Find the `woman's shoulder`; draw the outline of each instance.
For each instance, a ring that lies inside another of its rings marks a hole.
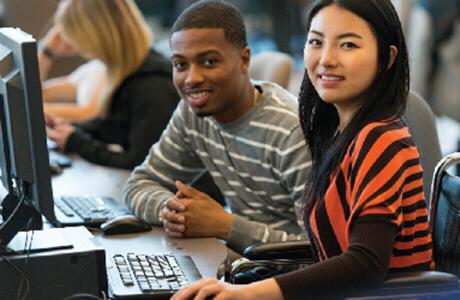
[[[140,82],[146,82],[150,81],[154,83],[157,81],[170,83],[172,86],[172,67],[170,63],[162,56],[157,52],[153,50],[150,50],[147,55],[142,64],[132,73],[126,77],[123,81],[121,85],[133,84],[134,86]]]
[[[390,119],[372,122],[367,124],[360,130],[355,139],[357,141],[362,141],[370,138],[374,139],[378,139],[382,138],[389,141],[396,139],[402,139],[407,138],[411,136],[408,127],[402,119],[398,117],[395,117]]]
[[[171,64],[168,60],[155,50],[151,49],[148,53],[144,61],[135,73],[139,75],[145,74],[156,75],[160,75],[172,78],[172,68]]]
[[[362,128],[357,135],[350,146],[350,154],[356,154],[362,152],[372,152],[372,150],[377,150],[381,152],[391,147],[395,150],[415,146],[415,143],[405,122],[398,117],[369,123]]]
[[[123,80],[118,89],[119,92],[123,92],[131,97],[133,93],[141,93],[150,96],[156,95],[157,93],[164,94],[170,94],[174,99],[178,100],[172,77],[172,68],[169,62],[165,60],[162,56],[155,51],[151,50],[141,66],[132,74]]]

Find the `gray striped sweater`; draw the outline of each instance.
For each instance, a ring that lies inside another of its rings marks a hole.
[[[303,137],[298,118],[297,100],[289,93],[277,85],[267,82],[254,82],[262,91],[261,102],[234,122],[221,125],[211,117],[197,117],[185,102],[181,101],[173,115],[159,142],[154,144],[144,162],[133,171],[126,184],[124,191],[124,200],[138,216],[154,224],[160,224],[160,212],[165,200],[174,196],[174,181],[179,180],[190,184],[206,170],[210,172],[216,184],[223,193],[232,212],[235,216],[227,246],[241,253],[246,246],[259,242],[278,241],[302,237],[303,227],[301,216],[303,190],[311,164],[311,160]]]

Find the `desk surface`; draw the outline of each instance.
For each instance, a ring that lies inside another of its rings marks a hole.
[[[214,238],[198,239],[174,239],[167,237],[161,227],[154,227],[152,231],[146,233],[136,234],[127,234],[111,236],[104,236],[100,234],[96,234],[96,238],[105,249],[107,257],[111,257],[115,253],[130,251],[151,254],[157,252],[172,252],[176,254],[191,255],[199,270],[202,275],[208,277],[215,277],[218,266],[223,262],[227,254],[225,245],[219,240]],[[69,168],[65,168],[61,175],[53,176],[52,181],[53,191],[54,195],[95,195],[110,196],[117,200],[121,200],[121,193],[124,183],[130,172],[125,170],[94,165],[79,158],[73,158],[73,165]]]
[[[53,176],[52,179],[53,194],[56,196],[63,195],[99,195],[110,196],[117,200],[121,201],[121,195],[124,184],[130,173],[130,171],[126,170],[101,166],[90,163],[78,157],[72,157],[72,166],[68,168],[65,168],[61,174]]]

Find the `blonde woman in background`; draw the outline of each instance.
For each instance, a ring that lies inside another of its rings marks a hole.
[[[98,117],[86,122],[73,125],[62,119],[47,113],[48,137],[55,142],[62,151],[69,153],[75,153],[94,163],[121,168],[132,169],[144,159],[151,145],[158,140],[178,102],[179,98],[172,82],[172,69],[170,63],[150,48],[151,40],[151,33],[137,8],[132,0],[63,0],[60,4],[55,15],[55,32],[61,40],[54,49],[52,43],[45,45],[39,55],[52,57],[56,54],[65,55],[76,53],[88,59],[99,59],[106,67],[106,81],[101,92]],[[113,143],[122,147],[112,147]],[[42,66],[42,70],[47,68]]]
[[[38,59],[39,57],[40,74],[42,81],[43,99],[45,112],[56,115],[72,122],[77,122],[86,121],[96,117],[98,113],[103,90],[107,80],[106,67],[104,63],[98,59],[92,59],[76,68],[74,71],[67,75],[46,79],[48,72],[56,57],[75,56],[73,48],[66,52],[67,46],[62,40],[60,33],[54,25],[43,40],[39,52]]]

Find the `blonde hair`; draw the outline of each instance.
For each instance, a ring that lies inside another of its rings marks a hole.
[[[81,51],[104,62],[107,68],[107,86],[103,94],[101,104],[101,111],[103,115],[108,115],[113,93],[127,76],[136,71],[145,59],[152,41],[152,34],[149,28],[136,5],[132,0],[66,0],[55,14],[55,22],[60,28],[63,35]]]

